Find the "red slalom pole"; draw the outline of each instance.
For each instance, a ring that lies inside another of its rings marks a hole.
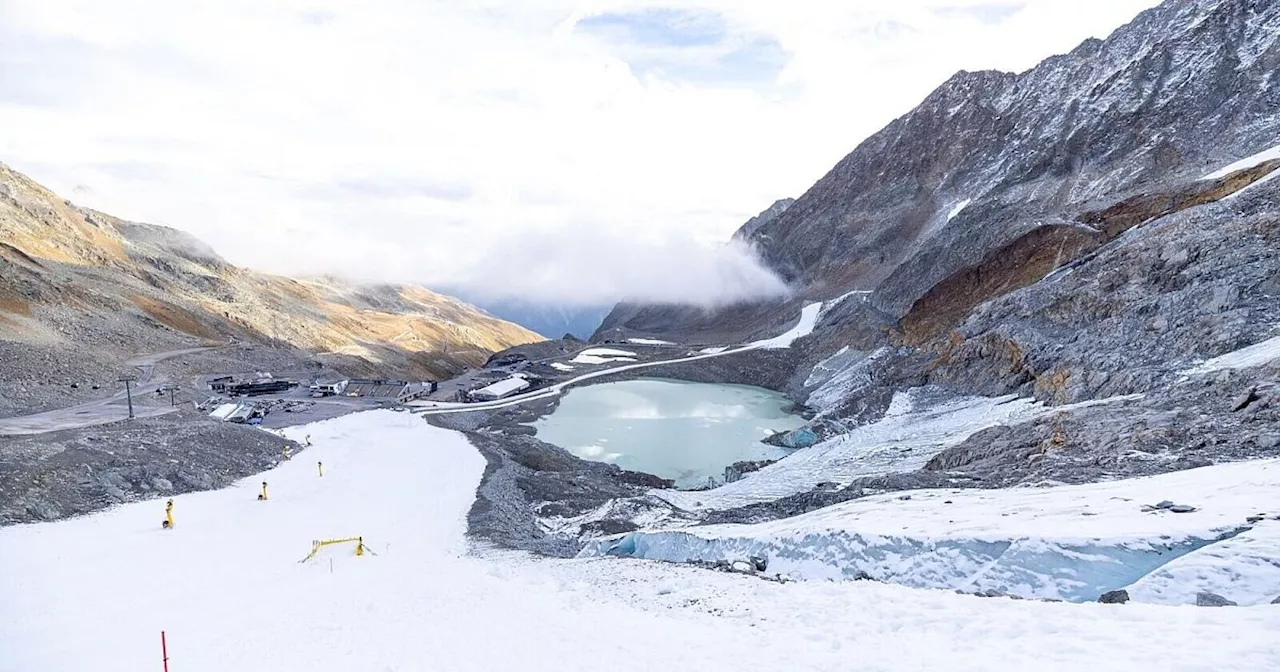
[[[162,648],[163,666],[164,672],[168,672],[168,667],[167,663],[168,659],[167,654],[167,647],[165,633],[163,630],[161,633]]]

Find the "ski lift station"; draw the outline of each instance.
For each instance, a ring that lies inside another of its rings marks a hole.
[[[508,397],[518,393],[530,387],[530,382],[522,377],[513,376],[468,393],[471,399],[477,401],[492,401]]]

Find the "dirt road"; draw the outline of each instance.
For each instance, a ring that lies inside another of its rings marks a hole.
[[[36,414],[0,419],[0,436],[31,435],[103,424],[128,419],[128,404],[124,390],[108,398]],[[153,417],[167,414],[177,409],[166,406],[139,405],[138,401],[145,395],[152,394],[160,387],[160,382],[153,381],[154,367],[160,362],[177,357],[213,349],[218,346],[210,346],[143,354],[129,360],[125,363],[142,371],[132,389],[135,417]]]

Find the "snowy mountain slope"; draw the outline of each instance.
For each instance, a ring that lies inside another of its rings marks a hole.
[[[1265,670],[1280,661],[1280,642],[1269,635],[1280,627],[1280,608],[1192,610],[1143,605],[1116,607],[993,600],[865,582],[778,584],[684,567],[610,560],[552,561],[506,552],[467,556],[462,523],[484,463],[460,435],[433,428],[414,417],[382,410],[296,428],[289,435],[310,436],[315,445],[280,466],[230,489],[177,497],[174,530],[160,530],[163,500],[131,504],[81,519],[0,529],[0,603],[11,618],[0,620],[0,668],[3,672],[160,669],[159,630],[167,631],[170,670],[185,672],[236,670],[600,670],[704,669],[709,670],[847,670],[852,661],[869,670],[1099,669],[1200,667],[1222,670]],[[371,553],[355,558],[350,545],[335,547],[303,565],[311,539],[363,534]],[[269,501],[255,501],[261,480],[268,481]]]
[[[1280,586],[1256,579],[1232,581],[1231,568],[1269,564],[1261,559],[1274,546],[1270,521],[1234,545],[1214,545],[1250,527],[1249,517],[1265,513],[1280,519],[1280,459],[1215,466],[1152,477],[1086,485],[1004,490],[925,490],[868,497],[788,519],[753,525],[727,525],[636,532],[603,540],[584,550],[584,555],[620,555],[677,562],[739,560],[756,555],[768,559],[770,571],[801,579],[842,579],[866,574],[879,580],[917,587],[996,591],[1028,598],[1095,600],[1103,592],[1124,587],[1182,557],[1182,566],[1168,566],[1162,579],[1145,579],[1143,595],[1161,593],[1164,602],[1195,594],[1196,581],[1177,581],[1176,575],[1197,572],[1198,562],[1214,549],[1226,554],[1213,587],[1253,605],[1280,597]],[[1196,509],[1178,513],[1155,506],[1170,499]]]

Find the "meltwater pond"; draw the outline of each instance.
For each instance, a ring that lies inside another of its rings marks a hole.
[[[760,442],[774,432],[796,429],[804,424],[803,418],[782,411],[790,402],[779,393],[748,386],[692,383],[661,379],[640,379],[571,389],[562,399],[556,411],[534,423],[539,439],[562,447],[585,459],[615,463],[625,469],[649,473],[674,480],[681,489],[706,484],[710,478],[721,480],[726,466],[743,460],[779,459],[790,451]]]

